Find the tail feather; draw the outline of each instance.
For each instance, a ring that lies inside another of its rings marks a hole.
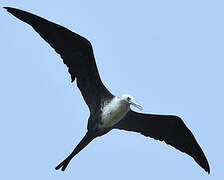
[[[55,168],[57,170],[61,168],[62,171],[64,171],[73,157],[77,154],[91,142],[96,136],[95,136],[91,133],[88,131],[83,138],[75,148],[71,154],[63,161]]]

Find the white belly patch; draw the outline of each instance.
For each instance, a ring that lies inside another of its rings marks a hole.
[[[130,108],[129,104],[123,103],[119,98],[115,97],[110,103],[103,108],[102,117],[102,121],[101,119],[102,124],[99,125],[99,128],[103,130],[104,129],[108,128],[119,122],[126,114]]]

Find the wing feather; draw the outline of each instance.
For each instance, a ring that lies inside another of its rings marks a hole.
[[[115,128],[130,131],[139,132],[145,136],[153,138],[157,140],[164,141],[168,144],[189,155],[194,158],[194,159],[206,172],[210,173],[210,170],[208,162],[201,148],[197,142],[194,136],[184,123],[182,119],[177,116],[169,115],[162,115],[146,114],[138,113],[133,111],[129,111],[127,115],[117,124],[116,123]]]
[[[72,82],[77,78],[77,85],[81,92],[83,97],[89,108],[91,112],[95,111],[99,108],[102,98],[113,98],[113,96],[107,89],[102,82],[99,75],[97,68],[91,43],[85,38],[73,32],[66,28],[54,23],[47,20],[43,18],[22,10],[17,9],[8,7],[5,7],[7,10],[9,12],[16,17],[32,26],[37,33],[46,41],[50,44],[61,57],[66,65],[71,76]]]

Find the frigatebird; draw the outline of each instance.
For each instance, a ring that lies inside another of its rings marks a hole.
[[[127,94],[120,96],[115,96],[110,92],[108,90],[102,82],[98,72],[91,43],[85,38],[73,32],[66,28],[38,16],[25,11],[9,7],[4,7],[9,12],[16,17],[32,26],[35,31],[46,41],[60,55],[63,60],[64,64],[68,67],[68,71],[71,76],[71,82],[75,81],[90,111],[90,115],[88,120],[87,131],[84,137],[74,149],[70,155],[55,168],[56,170],[60,169],[64,171],[73,157],[89,144],[94,138],[101,136],[113,129],[118,129],[137,132],[145,136],[153,138],[157,140],[164,141],[182,152],[186,153],[192,157],[206,172],[210,173],[210,168],[206,157],[191,131],[189,130],[180,117],[173,115],[167,115],[145,114],[136,112],[130,109],[130,105],[135,106],[141,110],[142,106],[134,102],[132,96]]]

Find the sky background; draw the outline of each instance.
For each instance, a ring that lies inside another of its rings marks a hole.
[[[58,55],[54,51],[31,27],[17,19],[3,9],[0,10],[0,47],[1,51],[0,66],[0,124],[0,140],[1,144],[0,153],[0,179],[15,179],[32,180],[46,179],[50,180],[89,179],[140,179],[144,180],[151,179],[163,180],[168,179],[198,179],[215,179],[219,180],[223,178],[223,152],[224,148],[223,139],[223,117],[224,87],[223,83],[224,73],[224,2],[216,0],[162,0],[156,1],[148,0],[140,1],[122,0],[104,1],[70,0],[66,1],[40,0],[36,1],[24,0],[11,1],[1,0],[0,7],[7,6],[19,8],[36,14],[66,27],[90,40],[93,46],[96,60],[101,77],[104,83],[113,94],[120,95],[127,93],[132,94],[137,102],[144,106],[144,113],[175,114],[180,116],[192,131],[207,157],[211,170],[210,176],[197,165],[191,157],[178,151],[162,142],[148,138],[136,133],[114,130],[102,137],[96,139],[74,158],[64,173],[54,169],[73,149],[85,134],[89,112],[87,107],[76,85],[70,83],[70,77],[65,66]]]

